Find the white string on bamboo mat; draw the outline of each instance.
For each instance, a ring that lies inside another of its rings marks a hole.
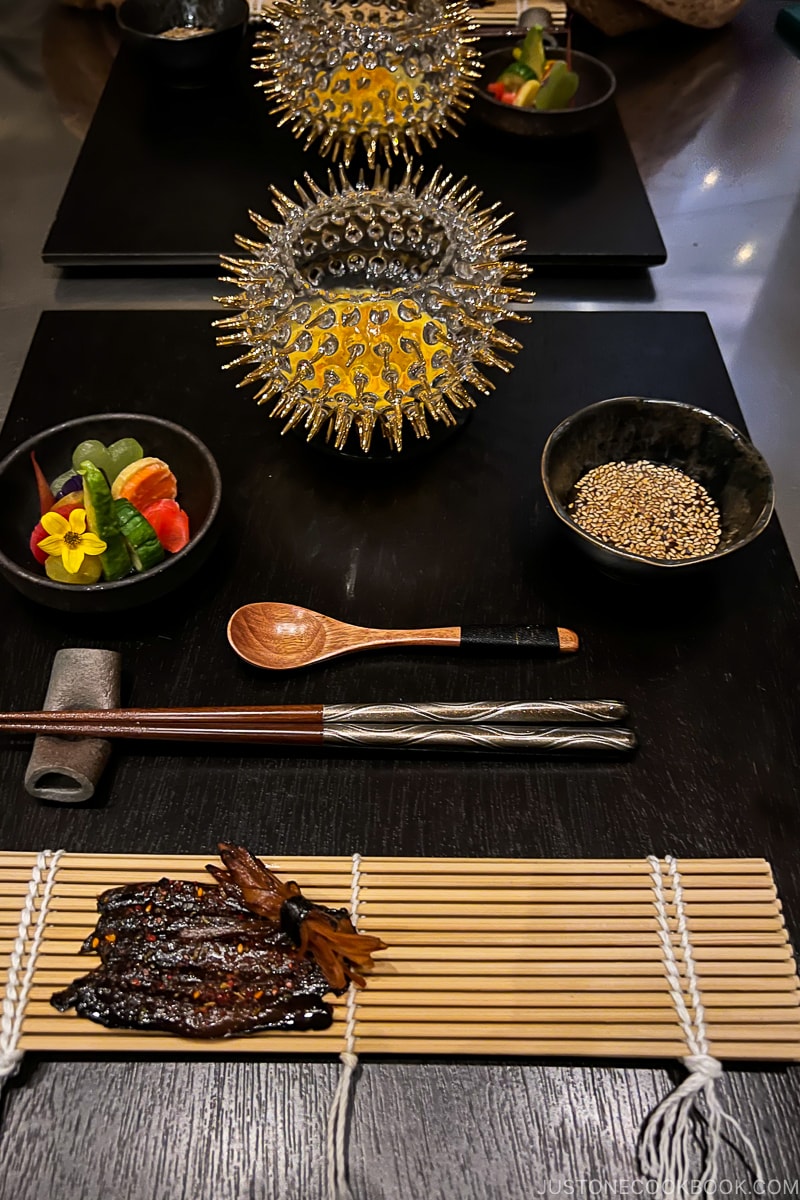
[[[347,1117],[353,1078],[359,1061],[355,1049],[356,1039],[355,1031],[358,999],[358,988],[351,982],[347,995],[345,1035],[345,1048],[340,1055],[342,1068],[329,1115],[327,1146],[328,1158],[328,1200],[353,1200],[347,1177]],[[361,855],[355,852],[352,857],[351,894],[350,909],[352,926],[357,930],[361,865]]]
[[[39,853],[32,871],[8,967],[0,1023],[0,1088],[19,1068],[23,1054],[18,1048],[23,1021],[32,984],[56,873],[63,850],[53,852],[46,850]],[[44,878],[44,885],[31,939],[25,970],[20,983],[26,943],[33,920],[40,887]]]
[[[758,1179],[762,1174],[756,1149],[736,1119],[723,1110],[716,1089],[716,1080],[722,1075],[722,1063],[710,1054],[705,1023],[705,1012],[697,976],[683,898],[681,878],[676,859],[669,855],[665,859],[672,890],[680,949],[692,1013],[686,1005],[678,959],[673,944],[660,859],[648,855],[664,967],[670,992],[689,1052],[681,1061],[690,1073],[650,1114],[640,1134],[638,1154],[640,1171],[659,1182],[659,1194],[677,1196],[693,1186],[701,1188],[716,1185],[723,1125],[738,1136],[744,1149],[743,1158]],[[705,1113],[699,1103],[702,1096],[705,1100]]]

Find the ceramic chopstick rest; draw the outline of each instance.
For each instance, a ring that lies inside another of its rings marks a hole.
[[[107,739],[88,737],[71,739],[41,735],[36,737],[25,775],[25,790],[36,799],[65,804],[79,803],[92,798],[111,753],[111,744]],[[113,651],[84,648],[58,650],[54,658],[44,709],[62,710],[79,708],[104,709],[118,708],[120,699],[121,656]]]

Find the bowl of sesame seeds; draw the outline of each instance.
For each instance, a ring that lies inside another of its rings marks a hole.
[[[541,469],[546,496],[557,517],[598,564],[617,573],[644,576],[717,560],[748,544],[765,529],[774,508],[773,479],[765,460],[745,435],[716,414],[676,401],[631,396],[603,400],[571,415],[552,432],[543,451]]]

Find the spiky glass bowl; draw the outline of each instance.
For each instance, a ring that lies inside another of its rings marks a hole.
[[[462,0],[309,0],[279,0],[267,18],[268,27],[258,33],[253,67],[269,76],[258,84],[273,103],[272,109],[308,147],[320,138],[319,151],[349,164],[359,143],[365,147],[370,168],[382,154],[388,163],[400,155],[408,161],[411,148],[421,154],[423,140],[435,145],[441,131],[454,133],[480,74],[478,53],[473,49],[467,3]]]
[[[265,242],[236,237],[248,258],[222,258],[230,274],[221,281],[235,284],[239,291],[218,301],[237,313],[214,323],[223,330],[218,344],[242,346],[245,352],[227,365],[251,367],[239,386],[258,384],[258,403],[274,402],[272,415],[285,420],[284,432],[302,425],[309,441],[321,433],[340,451],[355,445],[366,455],[378,428],[393,451],[401,451],[407,426],[419,438],[430,438],[430,424],[455,425],[455,411],[475,407],[468,385],[486,394],[493,386],[480,371],[480,366],[510,367],[497,352],[518,350],[520,343],[495,327],[503,319],[524,319],[509,306],[530,296],[512,283],[527,276],[529,268],[507,257],[525,246],[499,231],[506,218],[480,206],[481,193],[437,172],[424,187],[409,177],[391,191],[379,172],[372,186],[350,183],[343,173],[328,195],[307,178],[308,191],[296,184],[299,200],[295,202],[273,189],[274,204],[282,220],[276,223],[250,213]]]

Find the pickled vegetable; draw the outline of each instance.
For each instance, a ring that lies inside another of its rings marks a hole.
[[[83,486],[83,481],[80,475],[73,472],[69,472],[58,477],[55,481],[52,489],[56,498],[56,502],[63,497],[71,493],[81,491]]]
[[[71,573],[66,570],[61,557],[55,556],[47,556],[44,564],[47,577],[56,582],[77,585],[91,585],[96,583],[101,579],[102,568],[99,556],[86,556],[77,572]]]
[[[114,481],[112,488],[113,499],[125,498],[141,511],[149,504],[161,499],[175,499],[177,492],[177,480],[167,464],[158,458],[148,457],[140,459],[123,469]]]
[[[536,94],[533,103],[534,108],[538,110],[549,110],[566,108],[577,91],[579,84],[578,75],[568,69],[566,62],[559,61],[554,63],[541,85]]]
[[[148,520],[127,499],[119,499],[114,502],[114,508],[121,532],[126,544],[134,569],[139,572],[149,569],[163,560],[165,556],[165,551],[153,527]]]
[[[131,437],[127,437],[118,440],[107,447],[107,452],[112,464],[112,474],[109,478],[109,482],[113,483],[115,479],[124,468],[144,457],[143,448],[137,440]]]
[[[563,109],[569,106],[579,87],[579,76],[569,67],[570,53],[567,49],[567,61],[546,58],[542,26],[534,26],[527,34],[522,44],[512,51],[513,60],[503,71],[495,82],[488,84],[487,91],[500,102],[523,108],[531,108],[541,111]]]
[[[161,545],[170,553],[176,553],[185,547],[189,540],[189,517],[174,500],[164,499],[147,506],[144,511],[144,515],[153,527]]]
[[[520,49],[520,62],[528,66],[531,70],[535,78],[541,82],[545,70],[546,60],[543,36],[543,26],[534,26],[528,31]]]
[[[114,472],[111,459],[105,446],[96,439],[89,439],[79,444],[73,453],[72,464],[75,471],[79,473],[81,465],[85,462],[90,462],[104,473],[108,480]]]
[[[88,527],[106,543],[106,550],[100,557],[104,579],[108,581],[119,580],[131,571],[131,561],[114,508],[110,488],[102,471],[92,462],[88,460],[81,463],[79,473],[83,476],[85,503]]]
[[[54,496],[44,475],[40,468],[36,458],[35,452],[31,452],[30,456],[34,471],[39,499],[40,511],[42,515],[48,511],[52,507],[54,500]]]

